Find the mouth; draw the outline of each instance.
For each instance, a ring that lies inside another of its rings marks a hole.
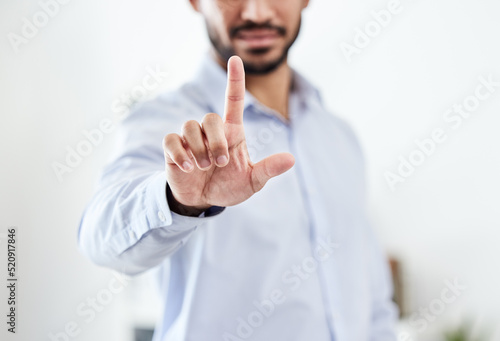
[[[266,29],[258,28],[253,29],[247,29],[241,30],[235,35],[235,39],[243,42],[248,48],[253,49],[259,49],[268,48],[272,46],[281,36],[277,31],[277,30],[265,28]]]

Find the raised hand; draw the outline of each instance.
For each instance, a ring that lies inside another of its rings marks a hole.
[[[212,206],[231,206],[241,203],[263,188],[268,180],[285,172],[294,165],[294,157],[288,153],[274,154],[255,164],[249,158],[244,132],[243,119],[245,87],[245,76],[243,62],[238,56],[232,56],[228,62],[228,79],[226,92],[224,120],[218,115],[214,113],[206,114],[200,123],[194,120],[186,121],[182,128],[182,134],[168,134],[163,140],[167,179],[174,201],[186,210],[192,209],[200,212]]]

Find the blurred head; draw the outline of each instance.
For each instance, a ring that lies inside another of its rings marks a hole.
[[[288,50],[293,44],[299,34],[302,10],[307,7],[309,0],[190,0],[194,9],[202,14],[205,20],[209,37],[215,52],[221,63],[226,63],[232,55],[237,55],[242,58],[245,65],[245,71],[249,74],[266,74],[273,71],[287,59]]]

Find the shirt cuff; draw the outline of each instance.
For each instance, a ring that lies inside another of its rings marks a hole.
[[[184,216],[171,211],[168,204],[166,193],[167,182],[164,172],[160,172],[155,174],[149,183],[146,190],[145,201],[147,212],[147,217],[149,224],[149,229],[158,228],[164,228],[168,230],[176,231],[193,228],[212,219],[224,211],[226,207],[212,206],[197,217]]]
[[[206,217],[210,217],[215,216],[219,214],[225,210],[225,207],[216,206],[212,206],[200,215],[201,216]]]
[[[167,181],[164,172],[159,172],[152,175],[141,191],[140,204],[137,211],[131,214],[136,218],[128,224],[130,228],[124,228],[113,237],[110,243],[111,247],[107,250],[115,255],[120,254],[135,244],[151,231],[156,229],[163,230],[164,236],[173,235],[177,235],[180,233],[188,233],[209,220],[213,219],[226,208],[213,206],[204,212],[198,217],[192,217],[184,216],[171,212],[167,201],[166,192]]]

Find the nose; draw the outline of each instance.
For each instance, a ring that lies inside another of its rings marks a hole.
[[[241,14],[242,20],[255,22],[256,23],[264,23],[270,21],[273,17],[274,12],[273,11],[272,4],[273,0],[246,0]],[[277,0],[282,1],[284,0]]]

